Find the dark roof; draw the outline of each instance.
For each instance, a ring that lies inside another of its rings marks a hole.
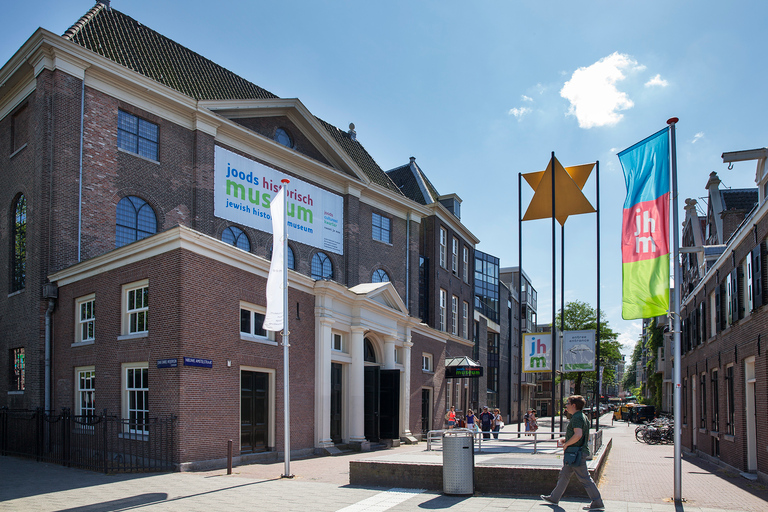
[[[724,189],[720,191],[723,205],[723,211],[736,210],[749,211],[758,203],[758,192],[757,188],[750,188],[748,189]]]
[[[279,97],[250,82],[208,59],[164,36],[117,10],[98,3],[65,33],[63,37],[159,83],[198,100],[236,100],[273,99]],[[369,178],[374,183],[394,191],[400,191],[358,141],[352,139],[350,135],[324,121],[317,119],[326,130]]]
[[[405,196],[423,205],[430,204],[437,199],[440,195],[434,186],[413,160],[411,163],[389,170],[386,173]],[[425,196],[423,192],[422,185],[432,196],[432,200]]]

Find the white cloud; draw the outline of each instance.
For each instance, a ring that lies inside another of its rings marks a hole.
[[[531,112],[532,112],[532,109],[527,107],[521,107],[519,108],[514,108],[510,109],[508,113],[511,115],[515,116],[518,120],[520,120],[526,115]]]
[[[523,101],[528,102],[533,102],[533,99],[531,97],[524,95],[521,96],[521,97]]]
[[[632,108],[634,104],[627,94],[617,89],[615,84],[625,78],[623,71],[640,71],[646,68],[626,55],[616,52],[587,67],[578,68],[560,90],[560,94],[563,98],[568,99],[571,105],[567,114],[576,116],[581,128],[588,128],[614,125],[622,119],[623,115],[617,112]]]
[[[700,139],[704,137],[704,132],[699,132],[695,134],[691,142],[693,144],[694,144]]]
[[[652,77],[649,81],[645,83],[645,87],[654,87],[652,86],[667,87],[668,85],[668,81],[661,78],[660,74],[655,75],[657,76]]]

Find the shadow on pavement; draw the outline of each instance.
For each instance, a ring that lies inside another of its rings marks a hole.
[[[168,496],[166,493],[147,493],[131,497],[113,500],[85,506],[80,506],[72,508],[59,510],[58,512],[106,512],[141,506],[159,502],[166,500]]]
[[[418,505],[421,508],[432,510],[443,509],[447,509],[459,504],[468,499],[468,497],[462,496],[452,496],[440,495]]]
[[[750,481],[738,474],[725,468],[709,462],[695,455],[688,454],[684,454],[683,460],[701,469],[703,474],[709,474],[725,480],[742,490],[751,494],[768,502],[768,487],[757,481]],[[687,473],[695,473],[692,471],[687,471]],[[683,488],[685,487],[683,481]]]

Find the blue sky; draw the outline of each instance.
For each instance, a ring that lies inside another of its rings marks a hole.
[[[640,332],[640,321],[621,320],[620,218],[626,187],[616,153],[664,127],[669,117],[680,117],[677,127],[680,219],[685,198],[702,198],[709,173],[716,170],[726,188],[754,187],[755,162],[739,163],[730,171],[720,158],[722,152],[767,147],[765,37],[768,3],[756,1],[555,1],[539,2],[485,1],[472,3],[453,1],[226,1],[114,0],[111,6],[279,96],[299,99],[317,116],[343,129],[354,121],[359,139],[384,170],[405,164],[412,155],[442,194],[456,193],[463,199],[462,220],[481,240],[478,248],[501,258],[502,266],[518,265],[518,173],[544,170],[552,150],[565,166],[600,160],[601,202],[601,307],[629,354]],[[95,3],[91,0],[41,0],[32,3],[10,2],[2,7],[6,24],[0,34],[0,61],[5,62],[39,26],[60,35]],[[565,299],[596,303],[595,214],[570,217],[566,223]],[[540,219],[523,225],[523,265],[538,291],[539,323],[551,321],[551,223]],[[584,186],[586,196],[595,204],[595,175]],[[524,210],[533,192],[523,184]]]

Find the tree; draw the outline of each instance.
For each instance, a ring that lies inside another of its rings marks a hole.
[[[655,317],[651,322],[647,330],[648,338],[646,345],[648,353],[648,359],[646,365],[647,372],[648,390],[650,394],[651,405],[654,405],[657,411],[662,411],[662,401],[663,375],[656,372],[656,367],[658,355],[658,349],[663,346],[663,328],[657,325],[657,321]]]
[[[636,363],[640,361],[642,356],[643,346],[642,337],[636,343],[629,365],[625,372],[622,385],[625,390],[630,390],[636,386]]]
[[[615,365],[621,361],[620,344],[617,340],[617,334],[609,326],[603,311],[600,311],[600,366],[604,366],[603,379],[604,383],[610,384],[615,382]],[[564,312],[558,313],[555,328],[560,329],[562,313],[564,331],[589,330],[596,330],[597,324],[597,317],[595,309],[587,303],[580,301],[574,301],[566,303]],[[582,394],[582,388],[593,389],[597,378],[597,372],[573,372],[565,373],[560,377],[574,381],[576,394]]]

